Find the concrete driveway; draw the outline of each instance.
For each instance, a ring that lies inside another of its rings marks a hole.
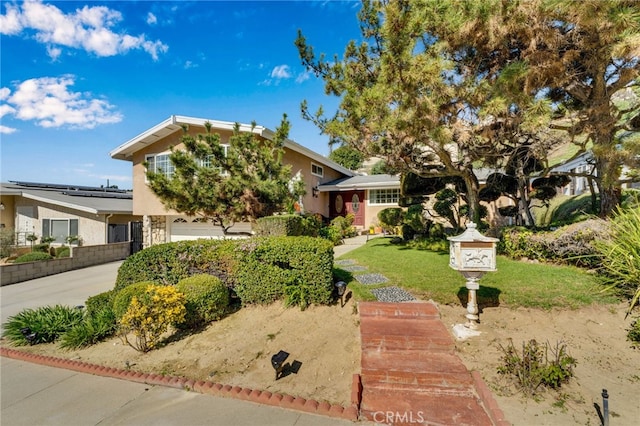
[[[6,322],[7,318],[16,314],[26,308],[35,308],[47,305],[54,305],[58,304],[70,306],[84,305],[87,298],[105,291],[110,290],[114,287],[117,271],[122,261],[110,263],[66,272],[23,282],[0,287],[1,313],[2,325]]]

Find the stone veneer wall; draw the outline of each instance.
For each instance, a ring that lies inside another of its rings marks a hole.
[[[130,252],[130,242],[122,242],[103,245],[99,245],[75,247],[71,247],[71,257],[66,258],[16,264],[6,264],[0,265],[0,285],[2,286],[42,277],[80,268],[122,260],[129,256]]]
[[[166,216],[153,216],[145,215],[143,218],[143,247],[146,248],[152,245],[165,243],[167,241]]]

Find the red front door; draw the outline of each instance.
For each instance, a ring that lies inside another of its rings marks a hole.
[[[351,212],[354,216],[354,226],[364,226],[364,191],[346,191],[331,194],[330,201],[331,199],[331,217],[341,216],[345,216]]]

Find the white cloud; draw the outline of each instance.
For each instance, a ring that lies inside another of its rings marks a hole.
[[[56,62],[59,58],[62,52],[63,51],[59,48],[51,46],[47,46],[47,52],[48,56],[52,59],[53,62]]]
[[[60,54],[54,57],[51,53],[56,53],[52,46],[61,46],[85,50],[98,56],[112,56],[125,53],[133,49],[142,49],[151,55],[154,60],[158,60],[158,54],[168,51],[168,46],[160,41],[148,41],[144,34],[137,36],[132,36],[120,31],[115,32],[111,29],[123,20],[120,12],[104,6],[85,6],[74,13],[65,14],[54,5],[43,4],[41,0],[28,0],[21,4],[21,8],[15,5],[8,5],[6,15],[0,15],[0,34],[7,35],[17,35],[23,32],[31,31],[35,32],[35,40],[48,45],[49,54],[55,60]]]
[[[299,84],[309,79],[311,74],[309,71],[305,71],[297,76],[295,81]]]
[[[14,133],[17,129],[2,125],[0,125],[0,134],[10,134]]]
[[[287,79],[291,77],[291,74],[289,70],[289,66],[287,65],[279,65],[274,68],[271,72],[270,76],[273,78],[282,79]]]
[[[198,64],[193,62],[189,60],[186,60],[184,64],[184,69],[187,69],[196,68],[199,66]]]
[[[71,75],[66,75],[58,78],[52,77],[35,78],[19,83],[13,93],[7,92],[9,88],[1,88],[0,94],[6,103],[0,105],[0,110],[10,113],[18,119],[26,121],[34,120],[40,126],[47,128],[65,127],[84,129],[91,129],[102,124],[116,123],[122,121],[122,116],[119,112],[114,111],[114,107],[105,100],[92,98],[90,93],[71,92],[68,87],[75,84],[75,77]]]
[[[149,12],[147,16],[146,22],[150,25],[154,25],[158,22],[157,18],[153,13]]]

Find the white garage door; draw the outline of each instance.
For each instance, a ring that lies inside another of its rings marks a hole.
[[[193,240],[203,238],[219,239],[224,237],[221,227],[215,225],[210,222],[206,222],[198,218],[194,219],[192,218],[183,217],[170,220],[170,241]],[[240,223],[231,228],[228,232],[251,232],[251,223]],[[228,235],[227,238],[232,238],[237,237]]]

